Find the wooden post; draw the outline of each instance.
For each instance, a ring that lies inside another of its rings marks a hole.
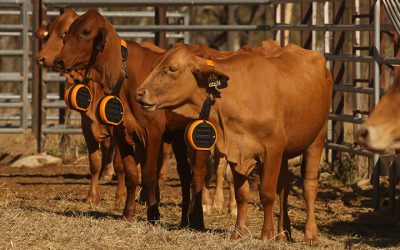
[[[42,142],[41,138],[42,130],[42,94],[42,70],[40,65],[35,62],[35,58],[38,53],[40,49],[40,41],[34,37],[32,40],[32,47],[33,51],[32,60],[33,69],[32,90],[32,104],[33,108],[32,117],[32,131],[35,136],[36,142],[35,153],[42,153]],[[42,0],[33,0],[33,29],[32,27],[33,32],[41,25],[42,21]]]
[[[301,3],[301,24],[305,24],[310,25],[312,24],[312,12],[313,8],[312,7],[312,3],[303,1]],[[301,46],[306,49],[311,49],[312,41],[312,32],[308,30],[302,30],[301,33]]]
[[[167,24],[166,13],[166,7],[162,6],[163,7],[155,7],[155,24],[158,25],[165,25]],[[159,47],[163,48],[167,48],[167,44],[166,33],[165,31],[160,31],[155,33],[155,42]]]

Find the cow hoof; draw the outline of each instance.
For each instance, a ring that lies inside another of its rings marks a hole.
[[[306,236],[304,238],[304,243],[311,246],[314,245],[316,245],[318,243],[317,236],[316,236],[309,238]]]
[[[275,235],[274,234],[273,230],[263,230],[261,234],[261,240],[269,240],[273,238],[274,238]]]
[[[125,204],[125,200],[126,194],[124,195],[117,195],[115,198],[115,203],[114,203],[116,208],[123,208],[124,204]]]
[[[125,220],[130,222],[134,221],[135,214],[134,211],[130,210],[128,211],[124,210],[122,217]]]
[[[316,224],[310,223],[309,223],[306,221],[305,233],[304,240],[305,243],[308,244],[312,245],[316,243],[317,241],[318,230]]]
[[[158,208],[158,204],[157,203],[148,207],[147,212],[147,219],[149,223],[154,224],[160,220],[160,213]]]
[[[86,199],[86,203],[87,203],[91,205],[98,205],[98,204],[100,201],[100,196],[98,195],[89,195]]]
[[[238,239],[239,239],[248,235],[249,233],[249,229],[248,231],[247,227],[240,227],[236,226],[234,232],[233,231],[231,235],[231,239],[235,240]]]

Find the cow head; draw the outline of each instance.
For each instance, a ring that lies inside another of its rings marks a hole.
[[[56,55],[60,52],[63,46],[63,39],[71,25],[78,17],[77,13],[71,8],[65,8],[60,14],[50,25],[44,24],[39,27],[35,32],[35,37],[41,40],[46,43],[36,57],[37,62],[45,67],[53,67],[54,63],[54,59]]]
[[[229,77],[215,68],[207,64],[206,60],[194,55],[184,45],[180,45],[168,51],[164,56],[163,56],[150,74],[140,87],[136,90],[136,99],[142,106],[145,110],[150,111],[157,109],[173,109],[181,106],[187,103],[193,103],[195,98],[200,97],[196,94],[199,90],[205,93],[208,87],[208,80],[211,75],[220,79],[220,81],[226,82]]]
[[[383,151],[395,143],[400,140],[400,82],[395,82],[389,89],[387,93],[384,95],[367,120],[362,125],[357,132],[357,139],[360,145],[365,146],[374,151]]]
[[[64,46],[63,48],[55,60],[55,66],[61,70],[82,69],[86,68],[89,64],[93,64],[100,56],[108,39],[108,31],[110,27],[109,23],[104,18],[97,10],[91,9],[77,19],[71,26],[64,39]]]

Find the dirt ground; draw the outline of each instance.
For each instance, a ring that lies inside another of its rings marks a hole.
[[[391,213],[389,208],[384,208],[378,212],[373,212],[371,199],[372,195],[370,187],[363,191],[355,186],[344,186],[333,180],[321,182],[316,207],[317,223],[320,231],[318,244],[311,247],[302,242],[303,232],[306,213],[298,173],[298,167],[291,167],[291,194],[289,198],[289,211],[292,225],[293,243],[278,242],[274,240],[266,241],[259,240],[263,216],[257,192],[253,189],[249,206],[249,227],[251,235],[235,242],[229,239],[235,220],[227,212],[228,185],[224,189],[226,209],[222,211],[214,211],[205,217],[207,232],[197,232],[179,228],[181,193],[174,160],[170,161],[167,180],[161,187],[161,223],[155,226],[149,225],[145,222],[146,214],[144,205],[137,204],[137,222],[130,223],[119,219],[123,209],[114,207],[114,196],[116,181],[101,185],[101,203],[95,207],[84,202],[89,182],[89,170],[86,158],[58,166],[51,166],[35,168],[12,168],[9,163],[12,155],[0,158],[0,249],[113,249],[268,249],[368,249],[383,248],[400,249],[400,225],[398,216]],[[277,216],[278,207],[274,209]]]

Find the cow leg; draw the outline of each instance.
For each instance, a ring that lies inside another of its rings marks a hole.
[[[90,185],[86,201],[91,204],[98,204],[100,200],[99,185],[99,180],[101,168],[101,156],[99,147],[99,143],[95,140],[90,129],[90,125],[87,124],[85,119],[82,116],[81,122],[82,126],[82,130],[87,147],[88,151],[89,162],[91,178]]]
[[[216,165],[216,160],[214,157],[210,157],[207,163],[206,167],[207,169],[204,181],[204,186],[202,192],[202,207],[204,214],[209,214],[211,213],[212,205],[212,201],[210,197],[210,189],[212,177],[214,172],[214,168]]]
[[[235,191],[233,178],[232,171],[228,163],[225,168],[226,168],[225,172],[227,181],[228,181],[229,185],[229,202],[228,211],[231,215],[236,217],[237,215],[237,206],[235,196]]]
[[[182,133],[176,133],[173,140],[172,145],[173,150],[177,163],[177,169],[180,180],[182,193],[182,208],[181,221],[180,226],[185,227],[189,225],[189,218],[188,218],[190,202],[190,195],[191,173],[191,168],[187,156],[187,148],[185,143],[184,138]]]
[[[312,244],[312,243],[317,241],[318,228],[317,228],[315,216],[315,203],[317,195],[318,187],[318,170],[320,162],[325,138],[326,138],[327,129],[326,124],[316,139],[307,149],[303,156],[303,160],[301,166],[301,171],[304,182],[303,183],[303,196],[305,200],[306,204],[307,216],[305,227],[305,234],[304,238],[305,242]]]
[[[236,220],[235,229],[231,236],[232,239],[237,239],[246,235],[249,233],[248,226],[247,228],[248,223],[247,219],[248,207],[248,202],[250,194],[249,182],[246,177],[238,173],[234,170],[232,170],[234,184],[235,190],[235,196],[237,204],[237,216]]]
[[[202,206],[202,190],[204,186],[204,181],[206,173],[206,166],[209,159],[210,151],[195,151],[195,155],[194,162],[192,178],[192,199],[191,206],[189,210],[189,226],[194,229],[199,230],[205,230],[204,222]]]
[[[115,147],[115,143],[112,142],[111,137],[109,137],[100,142],[100,146],[102,153],[102,164],[100,176],[101,176],[102,181],[106,182],[106,183],[111,181],[114,173],[114,167],[113,169],[112,159]]]
[[[288,159],[284,158],[281,165],[281,173],[280,171],[277,187],[277,192],[279,196],[279,201],[280,209],[278,225],[278,238],[281,240],[286,240],[291,241],[291,232],[290,219],[288,213],[288,197],[290,189],[290,185],[288,173]]]
[[[135,202],[136,190],[139,180],[139,176],[135,158],[134,157],[134,151],[132,145],[127,144],[124,140],[117,138],[117,143],[120,154],[122,159],[124,170],[125,175],[126,197],[125,208],[124,206],[123,216],[126,220],[131,221],[134,219],[135,213],[135,208],[136,204]]]
[[[170,156],[172,152],[172,148],[171,144],[167,143],[163,143],[163,160],[159,176],[159,185],[163,184],[166,181],[167,177],[167,167],[169,163]]]
[[[113,164],[117,177],[117,186],[115,198],[115,203],[116,207],[120,207],[124,205],[126,193],[125,180],[124,167],[122,161],[121,154],[120,154],[118,146],[116,146],[113,160]]]
[[[215,160],[216,172],[216,186],[215,193],[213,199],[213,208],[218,209],[216,210],[221,211],[223,209],[224,201],[223,190],[224,174],[226,169],[227,163],[225,157],[221,157],[221,155],[215,152],[214,156]]]
[[[261,237],[263,240],[272,238],[274,236],[273,213],[273,206],[275,201],[276,195],[277,182],[280,170],[283,153],[283,147],[280,146],[279,143],[271,143],[267,149],[265,160],[262,169],[261,174],[260,191],[259,189],[260,196],[260,200],[264,210],[264,220],[262,228]]]
[[[158,171],[161,167],[159,159],[162,145],[161,136],[158,138],[149,138],[148,141],[149,142],[145,149],[142,146],[138,147],[138,153],[143,152],[146,156],[141,163],[141,168],[142,186],[144,190],[146,195],[147,209],[147,220],[151,223],[153,223],[160,220],[160,215],[158,207],[158,201],[157,197],[158,189]]]

